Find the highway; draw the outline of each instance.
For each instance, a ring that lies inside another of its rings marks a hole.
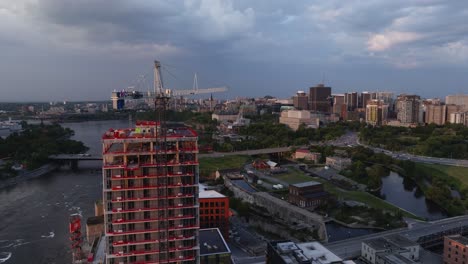
[[[347,259],[356,257],[360,255],[362,241],[373,238],[376,238],[388,235],[399,234],[404,236],[414,241],[418,241],[419,238],[432,235],[433,234],[450,234],[449,230],[455,231],[459,232],[462,228],[468,228],[468,215],[464,216],[461,216],[443,219],[431,222],[427,222],[413,223],[407,228],[396,229],[349,239],[325,244],[326,247],[341,258]]]
[[[401,160],[410,160],[414,162],[445,165],[453,166],[468,167],[468,160],[441,158],[423,156],[415,155],[409,153],[399,152],[393,152],[388,150],[367,145],[359,142],[358,136],[356,132],[348,132],[340,138],[324,143],[324,145],[345,146],[349,146],[360,145],[368,148],[372,150],[377,153],[383,153],[393,157],[393,158]]]
[[[405,160],[410,160],[414,162],[424,163],[431,164],[436,164],[454,166],[464,167],[468,167],[468,160],[441,158],[423,156],[415,155],[407,153],[399,152],[394,152],[387,150],[379,148],[366,145],[361,143],[357,140],[357,144],[371,149],[377,153],[384,153],[391,156],[396,159]]]

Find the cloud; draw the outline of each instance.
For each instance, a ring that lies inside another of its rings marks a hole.
[[[202,71],[221,73],[225,68],[234,71],[228,75],[242,87],[249,87],[248,91],[253,91],[246,80],[272,82],[274,78],[256,79],[276,74],[267,71],[280,67],[284,83],[297,83],[299,78],[298,70],[303,69],[305,82],[310,81],[315,73],[328,69],[348,69],[356,77],[361,69],[409,69],[468,67],[468,28],[465,21],[468,14],[468,1],[420,0],[377,0],[373,1],[347,0],[308,1],[304,0],[287,1],[279,0],[152,0],[1,0],[0,5],[0,47],[11,61],[0,61],[0,85],[10,86],[25,75],[20,69],[15,76],[13,70],[21,68],[18,58],[27,57],[33,65],[31,55],[39,57],[35,65],[52,65],[59,75],[67,76],[67,67],[58,67],[54,63],[59,61],[65,63],[78,57],[83,65],[90,65],[82,69],[76,68],[70,76],[81,71],[86,77],[93,65],[109,67],[108,72],[117,69],[115,65],[106,66],[116,61],[123,64],[118,72],[126,72],[124,68],[142,64],[155,58],[182,63]],[[5,79],[10,79],[12,83],[1,82]],[[296,77],[288,80],[289,74]]]
[[[372,35],[367,42],[368,50],[373,51],[383,51],[389,49],[395,45],[412,42],[422,38],[423,36],[420,34],[412,32],[403,32],[392,31],[384,33]]]

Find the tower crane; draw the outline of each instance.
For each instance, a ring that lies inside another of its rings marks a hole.
[[[125,101],[128,101],[144,99],[153,99],[157,97],[163,96],[168,98],[190,96],[192,95],[209,94],[221,92],[226,92],[229,88],[226,86],[206,88],[198,88],[198,77],[195,72],[193,85],[192,89],[183,90],[169,89],[163,87],[163,84],[161,70],[161,63],[155,59],[154,64],[154,76],[153,91],[148,90],[146,94],[137,88],[141,89],[144,87],[138,87],[142,84],[144,85],[146,82],[146,75],[141,75],[137,81],[137,85],[128,87],[127,90],[117,91],[113,90],[111,98],[114,110],[119,110],[123,109],[125,105]]]

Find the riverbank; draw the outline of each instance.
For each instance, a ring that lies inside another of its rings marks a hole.
[[[26,171],[14,177],[9,178],[1,181],[0,184],[0,189],[6,188],[31,179],[37,178],[52,172],[56,170],[59,166],[55,164],[51,163],[48,163],[34,170],[30,171]]]

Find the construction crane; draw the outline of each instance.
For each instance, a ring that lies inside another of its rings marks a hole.
[[[146,94],[138,89],[145,88],[139,86],[145,86],[146,82],[146,75],[141,75],[137,80],[135,86],[128,87],[127,90],[117,91],[113,90],[111,98],[114,110],[120,110],[125,108],[125,101],[133,101],[151,99],[164,95],[169,98],[205,94],[211,94],[221,92],[226,92],[229,88],[226,86],[198,89],[198,77],[195,72],[192,89],[182,90],[171,89],[163,88],[163,85],[161,71],[161,63],[157,59],[154,63],[154,76],[153,91],[148,90]]]

